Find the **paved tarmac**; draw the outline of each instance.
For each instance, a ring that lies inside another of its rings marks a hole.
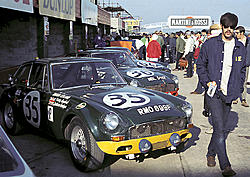
[[[97,172],[85,173],[78,171],[73,165],[67,149],[53,139],[34,133],[27,133],[14,137],[10,137],[21,154],[33,171],[36,176],[41,177],[52,177],[56,176],[65,177],[76,177],[80,176],[85,177],[106,177],[110,176],[115,177],[196,177],[222,177],[221,172],[219,168],[218,161],[216,167],[210,168],[206,166],[206,157],[207,147],[211,137],[211,135],[204,132],[210,128],[210,125],[207,118],[202,115],[203,105],[203,95],[192,95],[189,93],[195,89],[197,82],[197,77],[196,73],[192,78],[183,78],[184,71],[172,71],[179,77],[180,87],[179,94],[184,97],[193,105],[193,122],[195,126],[191,131],[193,136],[187,148],[184,152],[176,153],[171,153],[161,150],[152,153],[146,157],[142,158],[138,161],[132,160],[127,160],[117,157],[109,157],[106,163],[111,165],[102,170],[97,171]],[[245,108],[238,103],[237,105],[232,105],[232,110],[230,116],[230,124],[232,131],[229,135],[227,142],[227,151],[233,168],[237,173],[237,177],[250,177],[250,108]],[[248,93],[248,99],[250,103],[250,97]],[[247,92],[250,93],[250,86]]]

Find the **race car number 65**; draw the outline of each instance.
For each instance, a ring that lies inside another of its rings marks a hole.
[[[103,102],[107,105],[115,108],[119,108],[122,109],[131,107],[140,106],[144,105],[150,102],[150,98],[145,95],[135,93],[125,92],[119,92],[117,93],[112,93],[105,96],[104,95]]]
[[[134,78],[142,78],[149,77],[154,75],[154,72],[146,70],[129,70],[131,71],[127,71],[127,75]]]

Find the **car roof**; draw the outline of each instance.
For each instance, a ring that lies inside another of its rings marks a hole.
[[[108,49],[121,50],[129,50],[129,49],[125,47],[112,46],[110,47],[100,47],[100,49]],[[97,49],[98,49],[98,48],[97,47]]]
[[[90,49],[92,50],[87,50],[79,53],[124,53],[127,51],[123,50],[119,50],[105,49]]]
[[[94,61],[95,62],[109,62],[111,61],[101,58],[85,57],[56,57],[52,58],[45,58],[33,60],[25,63],[23,64],[32,63],[44,63],[51,64],[71,62],[75,62],[79,61],[90,62]]]

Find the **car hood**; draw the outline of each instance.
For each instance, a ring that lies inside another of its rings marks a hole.
[[[150,70],[145,68],[129,67],[119,67],[118,69],[122,76],[128,81],[133,80],[133,79],[138,81],[141,85],[142,86],[150,86],[158,84],[174,83],[174,81],[164,74],[155,70]]]
[[[98,108],[98,106],[105,107],[109,111],[117,113],[121,118],[125,118],[131,121],[132,123],[137,124],[154,121],[174,118],[181,117],[185,117],[185,113],[176,107],[175,105],[178,104],[178,99],[166,94],[157,94],[149,90],[130,86],[123,86],[119,87],[113,86],[100,86],[96,87],[91,87],[93,88],[86,91],[78,90],[71,91],[69,94],[73,95],[82,99],[86,103]],[[171,97],[172,102],[167,99],[167,97]],[[163,96],[159,95],[165,95]]]
[[[161,64],[153,62],[149,62],[144,60],[137,60],[135,61],[138,66],[143,67],[154,69],[164,69],[167,67],[165,66],[164,66]]]

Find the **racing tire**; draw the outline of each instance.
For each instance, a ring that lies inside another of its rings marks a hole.
[[[79,117],[75,116],[68,125],[65,129],[65,137],[68,142],[69,140],[69,149],[71,158],[75,166],[81,171],[87,172],[96,170],[102,167],[104,159],[104,152],[100,150],[93,136],[88,128],[84,123]]]
[[[11,102],[6,102],[3,108],[2,115],[3,113],[3,121],[4,127],[9,134],[13,135],[17,135],[20,131],[22,129],[21,126],[17,120],[15,113],[15,108]]]

